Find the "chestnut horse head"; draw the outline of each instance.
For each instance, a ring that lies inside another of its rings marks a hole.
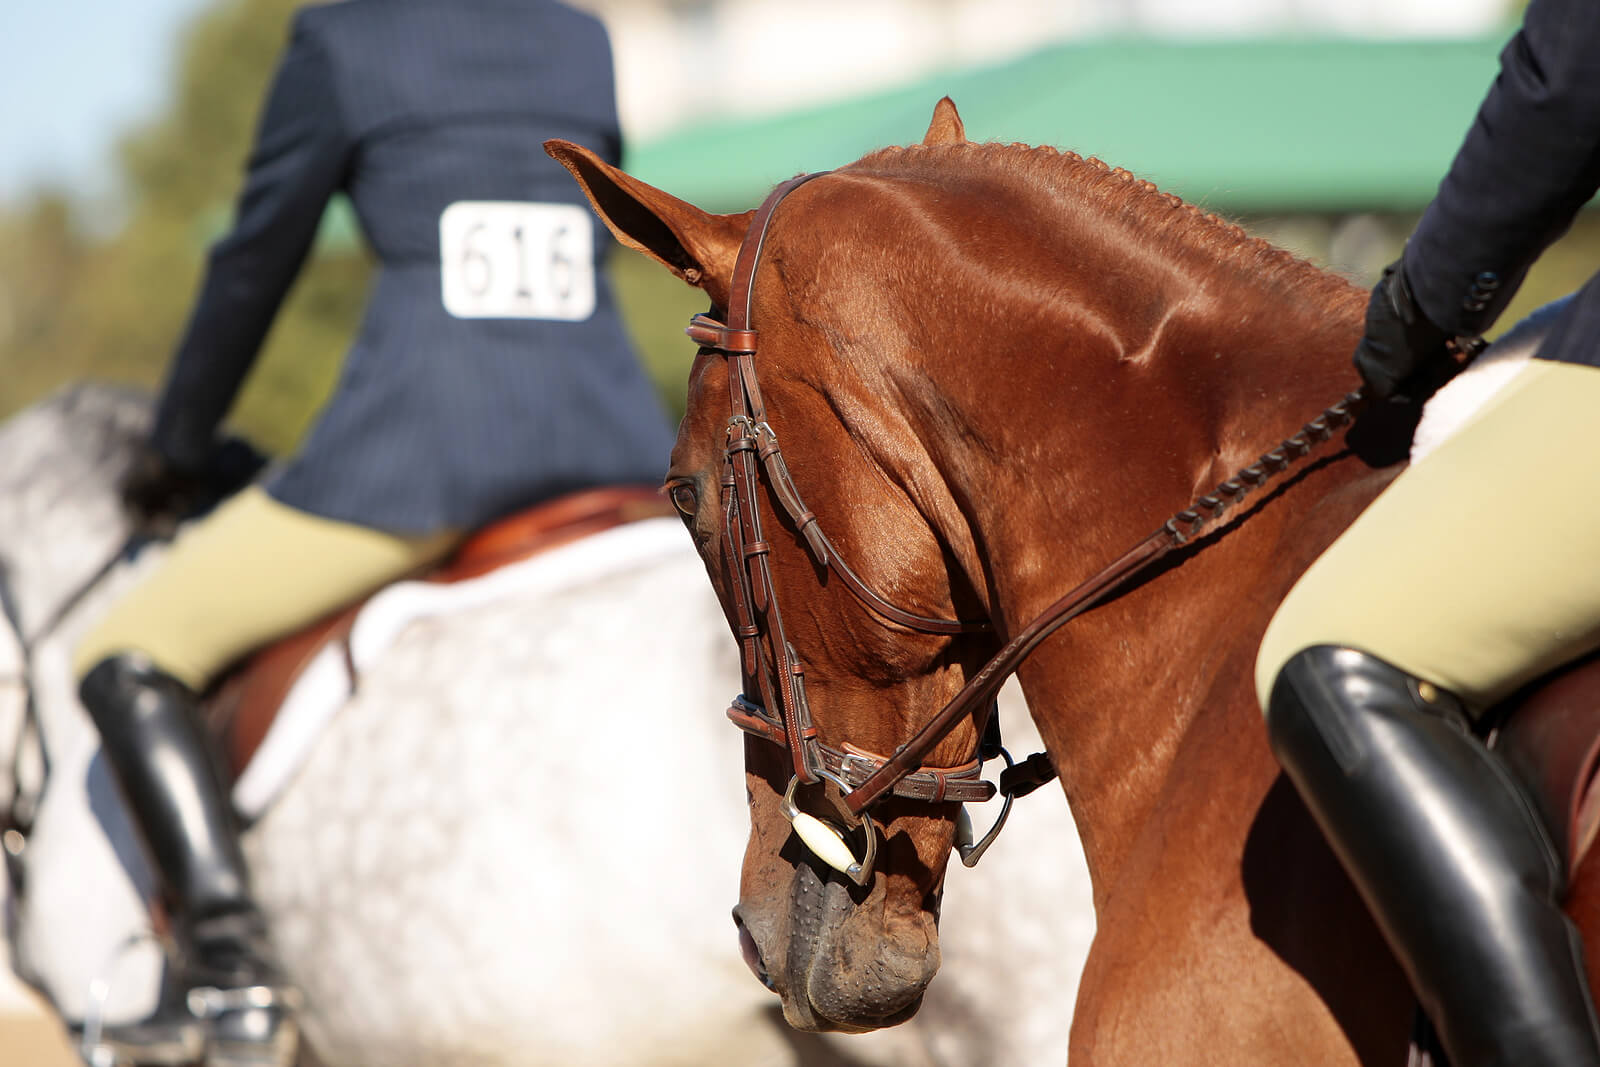
[[[1365,293],[1115,168],[1056,150],[969,142],[948,99],[920,145],[882,150],[794,188],[771,212],[708,215],[562,142],[549,143],[619,239],[706,292],[718,317],[690,330],[702,343],[667,481],[745,653],[746,780],[752,822],[736,913],[747,958],[800,1028],[861,1030],[908,1018],[939,964],[937,917],[959,809],[942,783],[924,790],[934,802],[887,794],[860,819],[840,795],[860,779],[833,773],[839,753],[872,768],[907,742],[1046,607],[1357,384],[1349,365]],[[1080,993],[1072,1054],[1100,1063],[1194,1062],[1201,1047],[1232,1063],[1299,1061],[1315,1041],[1338,1063],[1403,1049],[1409,1003],[1400,973],[1267,752],[1250,681],[1256,641],[1289,583],[1388,479],[1333,443],[1214,532],[1168,556],[1041,644],[1018,674],[1083,836],[1100,926]],[[945,783],[964,780],[978,749],[985,709],[975,704],[916,759]],[[839,827],[852,854],[827,865],[795,833],[821,821]],[[1337,988],[1351,961],[1360,962],[1361,989]],[[870,834],[878,850],[868,873],[862,851]],[[739,278],[741,248],[754,276]]]

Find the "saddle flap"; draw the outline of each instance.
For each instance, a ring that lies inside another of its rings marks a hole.
[[[1594,653],[1534,683],[1508,700],[1491,744],[1527,791],[1561,852],[1569,873],[1576,870],[1600,829],[1600,790],[1596,789],[1596,771],[1600,764],[1600,653]]]

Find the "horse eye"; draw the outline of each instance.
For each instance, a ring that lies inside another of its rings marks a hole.
[[[671,486],[668,491],[669,498],[677,511],[686,519],[694,519],[697,507],[697,495],[693,486],[685,482],[680,482]]]

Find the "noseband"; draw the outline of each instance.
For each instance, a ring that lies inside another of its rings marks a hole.
[[[994,827],[979,842],[957,840],[964,862],[971,866],[998,833],[1012,800],[1054,777],[1054,767],[1042,752],[1015,766],[998,743],[994,704],[999,688],[1038,644],[1058,627],[1112,594],[1171,550],[1189,543],[1248,493],[1277,476],[1352,419],[1363,401],[1359,391],[1347,395],[1296,433],[1177,514],[1125,554],[1055,602],[996,653],[946,706],[887,758],[847,744],[838,749],[819,741],[806,696],[803,665],[788,640],[774,590],[758,504],[762,478],[801,535],[817,568],[833,574],[874,614],[918,632],[949,635],[993,631],[990,622],[930,618],[898,607],[872,589],[844,561],[798,493],[768,419],[756,376],[757,331],[750,326],[753,280],[775,209],[795,188],[831,172],[815,172],[779,184],[755,213],[737,256],[731,281],[726,324],[709,314],[695,315],[685,332],[702,347],[726,357],[731,401],[721,482],[724,551],[745,680],[755,679],[764,703],[738,695],[726,714],[742,730],[787,748],[794,772],[782,807],[812,851],[862,885],[870,878],[875,839],[867,809],[888,794],[933,803],[989,800],[996,788],[980,777],[982,759],[1003,754],[1008,767],[1000,780],[1006,806]],[[838,834],[794,806],[796,785],[830,781],[867,832],[867,857],[853,863]],[[925,768],[922,759],[964,719],[981,709],[985,740],[977,758],[953,768]]]

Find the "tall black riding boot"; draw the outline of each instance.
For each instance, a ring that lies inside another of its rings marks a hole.
[[[103,751],[161,877],[180,954],[178,972],[189,1010],[203,1023],[207,1067],[284,1067],[294,1060],[297,1033],[292,1014],[297,995],[287,983],[268,942],[264,921],[251,895],[247,869],[219,766],[197,721],[198,700],[192,691],[139,656],[130,654],[104,658],[83,679],[79,693],[101,735]],[[121,1035],[129,1058],[136,1057],[141,1028],[133,1026]],[[106,1041],[115,1047],[120,1035],[108,1031]]]
[[[1277,675],[1266,720],[1273,749],[1360,892],[1407,975],[1455,1067],[1593,1067],[1600,1064],[1600,1035],[1576,930],[1559,909],[1565,869],[1542,823],[1502,764],[1474,735],[1458,701],[1376,658],[1349,648],[1317,646],[1296,654]]]

